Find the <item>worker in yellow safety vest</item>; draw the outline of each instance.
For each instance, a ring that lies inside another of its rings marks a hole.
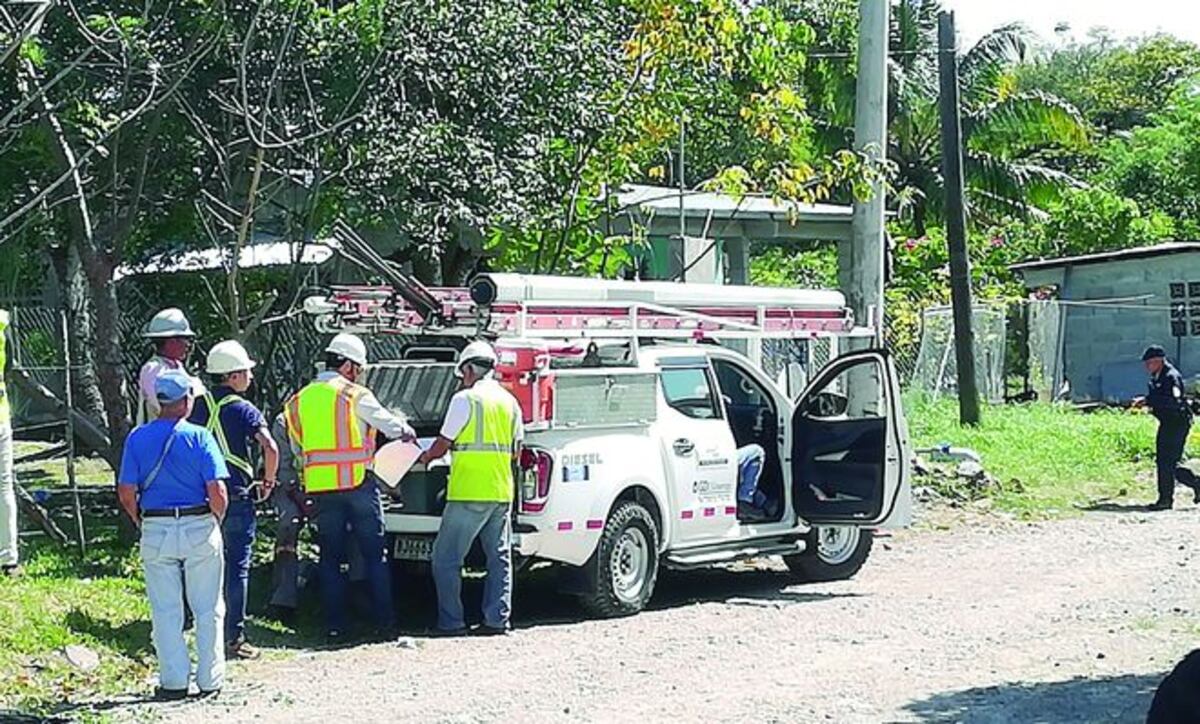
[[[6,310],[0,308],[0,571],[7,576],[14,576],[20,573],[18,554],[17,505],[15,494],[15,483],[13,467],[13,438],[11,420],[11,409],[5,386],[5,372],[7,363],[6,336],[10,321],[10,313]]]
[[[246,640],[245,621],[251,554],[256,532],[255,502],[266,499],[276,481],[279,464],[279,452],[263,413],[244,397],[254,379],[253,370],[256,364],[237,340],[227,340],[214,345],[207,355],[206,371],[212,378],[213,388],[197,400],[188,421],[207,429],[213,434],[230,474],[226,480],[229,502],[222,524],[225,569],[224,580],[226,659],[257,659],[258,653]],[[250,447],[253,440],[262,452],[264,470],[260,483],[250,456]]]
[[[508,633],[512,598],[511,510],[514,488],[513,469],[524,433],[521,409],[516,399],[493,378],[498,357],[490,344],[479,340],[465,347],[458,358],[457,371],[462,380],[462,389],[452,397],[438,438],[418,460],[426,465],[452,451],[446,504],[432,552],[432,566],[438,598],[437,633],[450,636],[467,633],[461,598],[461,577],[464,558],[477,536],[486,557],[487,569],[482,606],[483,622],[475,631],[488,636]]]
[[[344,582],[340,568],[345,555],[347,526],[362,552],[379,634],[386,635],[394,626],[390,576],[388,567],[380,492],[376,479],[370,470],[375,448],[375,431],[390,439],[415,440],[415,433],[404,418],[384,408],[369,389],[357,383],[367,364],[367,350],[362,340],[351,334],[337,334],[325,350],[325,371],[286,402],[284,413],[289,440],[304,493],[314,499],[320,555],[319,563],[321,599],[329,643],[342,641],[346,628]]]

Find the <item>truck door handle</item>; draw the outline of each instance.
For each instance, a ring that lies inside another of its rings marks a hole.
[[[679,456],[686,456],[691,454],[695,449],[695,445],[689,440],[681,438],[674,441],[673,446],[674,452]]]

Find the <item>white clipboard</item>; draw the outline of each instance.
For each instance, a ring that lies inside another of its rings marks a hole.
[[[373,463],[373,473],[389,487],[396,487],[411,468],[423,451],[421,446],[413,442],[403,441],[388,442],[377,450]]]

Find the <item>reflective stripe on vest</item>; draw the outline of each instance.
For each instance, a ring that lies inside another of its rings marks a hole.
[[[466,392],[471,408],[470,418],[454,441],[447,497],[448,501],[477,502],[508,502],[512,500],[514,483],[512,468],[515,423],[512,397],[503,387],[488,379],[477,384]]]
[[[211,393],[205,392],[204,398],[208,412],[207,428],[214,436],[227,463],[245,474],[248,480],[252,480],[254,473],[253,467],[250,462],[234,454],[231,450],[222,425],[219,420],[220,412],[226,406],[243,400],[236,394],[227,395],[217,402]]]
[[[10,316],[8,311],[0,309],[0,424],[9,424],[11,420],[11,414],[10,403],[7,395],[5,382],[6,354],[6,331],[10,323]]]
[[[289,400],[285,407],[285,421],[289,437],[302,452],[296,457],[305,493],[319,493],[354,489],[361,485],[374,452],[372,430],[364,438],[354,407],[365,389],[338,377],[327,381],[317,381],[309,384]]]

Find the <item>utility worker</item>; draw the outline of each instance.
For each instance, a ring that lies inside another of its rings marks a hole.
[[[16,576],[20,574],[18,548],[17,505],[15,495],[15,483],[13,465],[13,438],[11,420],[11,409],[5,386],[5,373],[7,364],[6,337],[10,321],[10,316],[8,310],[0,309],[0,571],[6,576]]]
[[[482,605],[483,623],[476,632],[487,635],[503,635],[509,629],[512,589],[511,534],[511,506],[514,488],[513,468],[524,433],[521,410],[516,399],[493,378],[498,357],[490,344],[479,340],[468,345],[459,356],[456,373],[462,378],[462,389],[452,397],[438,438],[418,459],[425,465],[453,449],[446,504],[432,554],[432,567],[438,598],[437,632],[443,635],[461,635],[467,631],[461,598],[461,577],[464,558],[478,536],[488,563]]]
[[[207,356],[206,371],[211,376],[214,387],[197,401],[189,421],[210,430],[217,442],[229,471],[227,482],[229,506],[222,524],[224,541],[225,579],[224,593],[226,602],[225,635],[227,660],[257,658],[258,652],[246,642],[245,620],[251,553],[256,531],[255,495],[255,470],[249,454],[251,440],[258,442],[264,461],[264,476],[261,484],[262,498],[269,494],[276,481],[279,462],[278,448],[270,433],[266,419],[259,409],[243,397],[254,379],[252,370],[256,365],[242,345],[233,339],[215,344]]]
[[[190,661],[183,630],[183,599],[185,581],[187,600],[195,617],[197,659],[196,680],[202,694],[215,694],[222,686],[225,671],[222,582],[224,567],[220,523],[229,501],[223,480],[229,474],[214,436],[206,429],[185,421],[192,409],[192,379],[181,370],[167,370],[155,380],[156,396],[160,411],[158,419],[136,428],[126,439],[118,480],[118,497],[125,512],[141,530],[140,549],[152,619],[152,637],[159,664],[158,698],[183,699],[188,693]]]
[[[140,403],[136,411],[137,423],[142,424],[157,418],[159,409],[155,394],[155,380],[162,371],[169,369],[184,369],[195,335],[188,320],[180,309],[168,308],[160,311],[152,318],[142,336],[155,342],[155,353],[142,367],[139,374]],[[192,397],[199,397],[205,393],[204,385],[198,378],[192,377]]]
[[[1155,503],[1149,507],[1153,510],[1168,510],[1173,507],[1174,491],[1177,478],[1194,488],[1196,500],[1200,503],[1200,488],[1191,472],[1180,466],[1192,420],[1192,415],[1187,402],[1183,378],[1175,367],[1167,361],[1164,349],[1156,344],[1143,351],[1142,360],[1150,376],[1148,395],[1135,401],[1135,406],[1147,406],[1160,423],[1156,438],[1156,458],[1158,497]]]
[[[394,627],[390,577],[387,560],[382,505],[378,484],[370,469],[375,447],[375,430],[388,438],[415,440],[415,434],[404,418],[385,409],[368,389],[357,384],[368,361],[364,341],[351,334],[337,334],[325,350],[325,370],[286,403],[285,410],[288,433],[305,494],[314,498],[316,513],[322,605],[329,643],[342,642],[346,628],[344,584],[340,568],[345,555],[347,526],[362,552],[378,630],[385,635]]]

